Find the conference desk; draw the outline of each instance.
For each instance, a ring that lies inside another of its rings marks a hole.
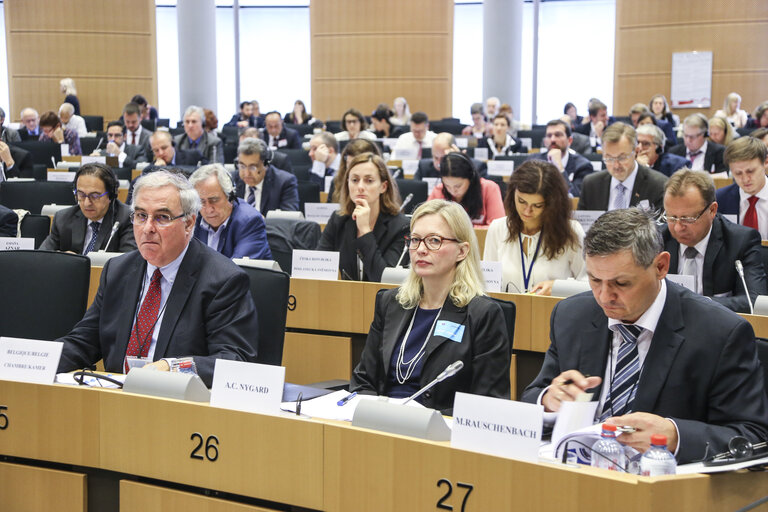
[[[357,428],[347,423],[300,418],[293,415],[271,416],[221,409],[202,404],[134,395],[122,391],[0,381],[0,457],[0,507],[4,510],[40,510],[75,511],[94,510],[99,496],[101,511],[176,511],[201,510],[234,511],[304,510],[349,511],[440,510],[439,502],[457,511],[528,510],[604,510],[618,506],[625,512],[656,510],[732,511],[760,498],[768,487],[768,473],[740,472],[715,475],[681,475],[651,478],[620,474],[586,467],[568,467],[554,464],[523,462],[451,448],[448,442],[433,442]]]

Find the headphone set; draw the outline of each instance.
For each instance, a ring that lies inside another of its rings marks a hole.
[[[444,163],[445,159],[451,157],[452,159],[454,155],[459,158],[465,161],[473,171],[474,174],[477,174],[477,170],[471,158],[462,152],[451,152],[445,154],[443,158]],[[441,163],[441,169],[443,168],[442,161]]]
[[[110,167],[99,163],[92,163],[80,168],[75,174],[73,182],[73,194],[77,195],[77,182],[84,169],[98,168],[100,172],[88,175],[101,179],[105,186],[110,201],[115,201],[118,197],[119,181]]]
[[[264,141],[260,139],[255,139],[259,142],[261,151],[260,152],[261,161],[265,166],[269,166],[274,157],[274,151]]]

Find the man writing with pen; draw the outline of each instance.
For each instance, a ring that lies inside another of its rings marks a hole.
[[[553,310],[551,321],[551,342],[540,373],[523,393],[522,400],[542,404],[545,409],[545,423],[552,420],[564,401],[572,401],[585,392],[591,392],[598,405],[595,421],[629,427],[630,432],[620,435],[618,441],[642,452],[649,448],[651,434],[666,434],[669,448],[682,464],[727,450],[728,441],[739,434],[755,444],[768,438],[768,406],[762,374],[756,354],[753,330],[747,321],[718,304],[665,280],[671,255],[665,251],[654,221],[643,211],[635,209],[609,211],[598,219],[587,234],[584,242],[587,272],[592,292],[580,294],[560,302]]]

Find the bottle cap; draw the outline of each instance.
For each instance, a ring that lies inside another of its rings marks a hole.
[[[616,425],[605,423],[603,423],[602,428],[604,430],[610,431],[612,432],[616,432],[617,428],[616,429]]]
[[[665,435],[657,434],[653,434],[651,437],[651,444],[654,445],[667,445],[667,438]]]

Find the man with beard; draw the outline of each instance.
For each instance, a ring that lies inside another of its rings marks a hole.
[[[563,176],[569,188],[569,193],[574,197],[579,197],[583,179],[588,175],[594,172],[591,162],[570,148],[573,139],[570,126],[559,118],[547,123],[545,139],[549,141],[549,148],[547,153],[535,153],[529,159],[545,160],[556,166]]]

